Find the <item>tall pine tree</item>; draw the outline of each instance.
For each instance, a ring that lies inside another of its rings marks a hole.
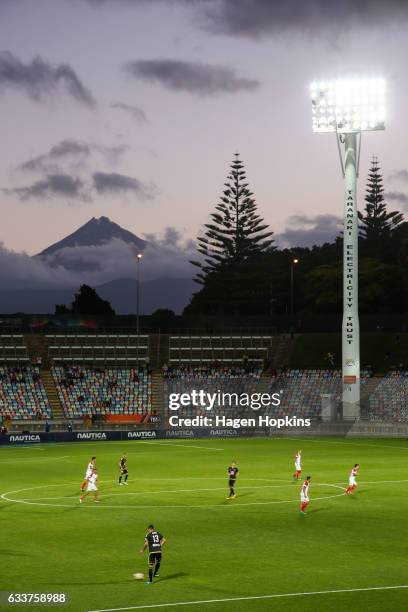
[[[395,211],[387,212],[387,205],[384,200],[384,194],[383,181],[377,157],[373,157],[371,167],[369,171],[365,201],[366,203],[364,213],[358,212],[358,216],[360,221],[359,230],[359,234],[360,238],[369,243],[374,247],[380,246],[380,243],[385,239],[389,238],[396,227],[403,222],[403,217],[402,213]]]
[[[241,265],[274,248],[272,236],[273,232],[269,231],[268,226],[257,213],[257,207],[252,193],[249,189],[243,164],[237,152],[232,162],[223,193],[215,208],[216,212],[211,214],[212,222],[205,225],[205,233],[198,237],[198,251],[203,257],[202,261],[191,261],[200,271],[194,280],[200,284],[204,285],[208,277],[212,277],[218,273],[227,270],[233,273]]]

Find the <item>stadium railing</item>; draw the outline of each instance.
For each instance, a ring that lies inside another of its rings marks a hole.
[[[77,363],[121,365],[130,366],[149,361],[149,336],[132,334],[98,334],[46,334],[45,338],[48,346],[48,355],[52,363]]]

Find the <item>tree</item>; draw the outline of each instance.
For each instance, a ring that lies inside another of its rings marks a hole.
[[[99,315],[115,315],[115,312],[108,301],[104,300],[97,294],[96,290],[84,284],[80,286],[79,292],[75,294],[75,298],[71,306],[71,310],[63,305],[56,305],[55,312],[57,314],[76,314]]]
[[[192,261],[191,263],[201,269],[194,280],[200,284],[204,285],[208,277],[220,272],[236,270],[240,264],[272,248],[273,241],[272,236],[273,232],[269,231],[268,226],[257,213],[257,207],[252,193],[249,189],[243,164],[237,152],[232,163],[225,187],[219,203],[215,206],[216,212],[211,214],[212,222],[205,225],[205,233],[198,237],[198,251],[203,257],[203,261]]]
[[[384,194],[383,181],[377,157],[373,157],[371,166],[368,177],[367,188],[365,199],[366,204],[364,214],[358,211],[358,217],[360,221],[359,234],[360,238],[368,243],[365,245],[372,254],[378,256],[378,249],[383,241],[391,237],[394,230],[402,223],[403,219],[402,213],[395,211],[387,212],[387,205],[384,200]]]

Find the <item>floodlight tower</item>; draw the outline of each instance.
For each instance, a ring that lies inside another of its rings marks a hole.
[[[342,342],[343,419],[355,419],[360,417],[360,356],[358,298],[358,243],[357,186],[360,153],[361,131],[385,130],[385,81],[380,78],[348,78],[325,82],[312,83],[310,90],[312,99],[313,131],[317,133],[335,133],[337,141],[343,177],[345,181],[344,223],[343,238],[343,309]],[[340,146],[344,144],[344,155]]]

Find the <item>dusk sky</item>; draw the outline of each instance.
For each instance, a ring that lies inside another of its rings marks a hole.
[[[360,196],[363,192],[370,157],[378,155],[391,208],[408,209],[408,72],[408,4],[398,1],[345,1],[340,3],[286,0],[283,4],[266,0],[0,0],[0,79],[1,127],[0,200],[2,215],[0,238],[6,248],[33,254],[75,230],[92,217],[104,215],[138,235],[162,233],[168,225],[183,233],[186,239],[195,237],[218,201],[233,154],[239,150],[261,213],[283,245],[334,236],[343,207],[343,187],[335,139],[332,135],[313,135],[311,127],[311,112],[308,87],[312,80],[347,74],[383,75],[387,82],[387,131],[364,135],[360,171]]]

